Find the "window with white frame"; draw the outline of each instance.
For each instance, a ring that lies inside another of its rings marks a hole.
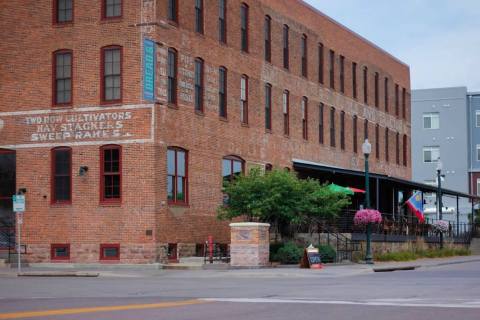
[[[476,113],[476,127],[480,127],[480,110],[477,110]]]
[[[440,156],[440,150],[438,146],[429,146],[427,147],[423,147],[423,159],[424,163],[430,163],[437,162]]]
[[[248,78],[246,75],[242,75],[241,80],[240,96],[241,104],[241,122],[244,124],[248,124]]]
[[[424,113],[423,116],[423,128],[426,129],[439,129],[439,114],[438,112],[436,113]]]

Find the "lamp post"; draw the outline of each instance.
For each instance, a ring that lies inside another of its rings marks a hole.
[[[443,166],[439,156],[437,160],[437,168],[436,166],[437,174],[437,194],[438,214],[438,220],[442,220],[443,217],[442,212],[442,206],[443,208],[442,200],[441,179],[441,173]],[[443,246],[443,234],[444,233],[440,232],[440,247],[442,250]]]
[[[368,209],[370,208],[370,199],[369,176],[369,172],[368,159],[371,152],[371,145],[367,138],[362,145],[362,151],[365,157],[365,208]],[[366,264],[373,264],[372,256],[371,251],[371,223],[367,224],[366,240],[367,244],[366,245],[366,251],[365,260]]]

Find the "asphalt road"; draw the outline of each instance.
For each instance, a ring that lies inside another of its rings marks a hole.
[[[230,320],[245,319],[398,319],[406,320],[480,319],[480,261],[467,263],[423,268],[413,271],[400,271],[389,273],[373,273],[362,267],[332,267],[327,270],[244,270],[222,271],[147,271],[142,273],[116,272],[97,278],[22,278],[0,277],[0,319],[173,319],[226,319]]]

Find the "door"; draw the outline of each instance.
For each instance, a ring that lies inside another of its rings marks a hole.
[[[15,226],[14,228],[15,218],[13,210],[12,196],[15,194],[16,186],[16,159],[15,152],[10,150],[0,149],[0,248],[7,248],[14,238]]]

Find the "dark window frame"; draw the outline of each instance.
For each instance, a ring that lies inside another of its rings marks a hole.
[[[179,21],[179,13],[178,0],[168,0],[167,5],[167,19],[171,22],[177,25],[178,25]]]
[[[188,186],[189,178],[189,168],[188,164],[189,158],[188,150],[180,147],[171,146],[167,148],[167,180],[169,176],[171,176],[168,172],[168,151],[173,151],[175,155],[175,161],[174,165],[175,169],[175,172],[173,176],[173,199],[168,199],[168,188],[167,191],[167,200],[168,204],[173,205],[188,205],[189,201],[189,190]],[[182,200],[177,199],[178,189],[178,184],[177,184],[179,176],[178,173],[178,152],[182,152],[184,153],[185,175],[182,180],[182,183],[184,187],[184,199]]]
[[[265,16],[264,25],[264,57],[265,61],[272,63],[271,62],[271,17],[268,15]]]
[[[354,99],[357,99],[357,64],[356,62],[352,62],[352,95]]]
[[[110,45],[101,48],[101,77],[100,81],[101,99],[101,105],[110,104],[117,104],[122,102],[123,100],[123,47],[119,45]],[[120,77],[120,99],[114,99],[106,100],[105,93],[106,86],[105,85],[105,77],[106,79],[105,70],[105,53],[110,50],[119,50],[120,56],[120,69],[119,67],[120,72],[118,76]]]
[[[345,73],[344,75],[345,67],[345,57],[342,55],[340,55],[340,91],[343,95],[345,92]]]
[[[319,43],[318,48],[318,82],[323,85],[324,83],[324,47],[323,43]]]
[[[219,116],[222,118],[227,119],[228,115],[227,100],[227,71],[226,67],[220,65],[219,70],[219,89],[218,93],[219,111]]]
[[[116,261],[120,260],[120,244],[118,243],[114,244],[100,244],[100,251],[99,260],[104,261]],[[109,249],[110,248],[115,248],[117,251],[117,255],[112,257],[105,256],[105,249]]]
[[[376,159],[380,159],[380,143],[379,138],[380,140],[379,133],[379,124],[376,124],[375,131],[375,153]]]
[[[241,84],[243,79],[244,81],[245,79],[245,99],[242,99],[242,92],[240,92],[241,112],[241,123],[244,125],[248,125],[249,121],[249,78],[247,75],[243,74],[241,76]],[[242,91],[242,85],[240,85],[240,91]]]
[[[175,48],[171,47],[172,48],[168,48],[167,59],[167,102],[173,105],[177,105],[178,101],[178,93],[177,89],[178,77],[178,53]],[[173,66],[171,66],[171,57],[173,57]],[[171,67],[173,67],[173,76],[171,73]]]
[[[203,35],[204,33],[204,1],[202,0],[195,0],[195,7],[194,5],[195,13],[195,32]]]
[[[195,112],[202,114],[204,114],[204,89],[205,91],[204,84],[204,69],[205,69],[204,65],[204,61],[202,58],[197,57],[195,60],[194,83],[195,87],[194,94],[194,108]],[[199,75],[200,79],[197,79],[197,74]],[[196,68],[200,68],[199,72]]]
[[[302,34],[301,43],[301,75],[306,78],[308,78],[308,38],[306,34]]]
[[[331,107],[330,112],[330,146],[332,147],[336,147],[336,141],[335,116],[335,108],[333,107]]]
[[[330,49],[329,52],[329,62],[330,60],[329,66],[330,84],[330,88],[333,89],[335,89],[335,54],[334,50]]]
[[[341,111],[340,116],[340,146],[341,150],[345,150],[345,111]]]
[[[290,93],[288,90],[284,90],[282,94],[282,104],[283,124],[283,132],[285,136],[289,136],[289,115],[290,97]],[[283,102],[285,101],[286,103]]]
[[[71,0],[72,5],[71,20],[59,21],[59,6],[58,2],[61,0],[53,0],[52,11],[52,23],[55,25],[66,25],[73,24],[74,22],[74,18],[75,8],[74,10],[75,4],[75,0]]]
[[[107,16],[107,0],[102,0],[101,3],[102,3],[101,12],[101,19],[104,20],[116,20],[121,19],[123,18],[124,10],[124,0],[119,0],[121,1],[120,6],[120,15],[116,16]]]
[[[402,118],[405,119],[406,119],[406,102],[407,104],[406,97],[406,89],[404,88],[402,88]]]
[[[50,245],[50,260],[53,261],[66,261],[70,260],[71,256],[70,244],[68,243],[53,243],[51,244]],[[67,256],[57,256],[56,253],[56,249],[58,249],[59,248],[66,248],[66,250],[68,254]]]
[[[302,136],[304,140],[308,140],[308,98],[304,96],[305,97],[302,97],[303,110],[302,119]]]
[[[358,123],[358,119],[357,115],[354,115],[353,118],[353,125],[352,123],[353,131],[353,151],[354,153],[358,153],[358,137],[357,133],[358,129],[357,130]]]
[[[385,158],[386,162],[389,162],[390,158],[389,160],[389,129],[387,126],[385,129]]]
[[[240,162],[241,164],[241,174],[244,175],[245,173],[245,165],[246,163],[244,159],[238,156],[234,155],[229,155],[222,158],[222,180],[224,179],[223,172],[223,161],[226,160],[230,162],[230,174],[229,181],[233,181],[234,177],[235,179],[234,168],[234,163],[236,162]]]
[[[218,28],[219,32],[218,37],[219,35],[219,41],[224,44],[228,43],[227,42],[227,9],[226,0],[219,0],[218,4],[219,6]],[[223,11],[222,9],[223,6]]]
[[[247,53],[249,52],[249,7],[246,3],[242,2],[241,4],[240,11],[240,26],[241,34],[240,38],[241,42],[241,51]]]
[[[399,85],[397,84],[395,84],[395,114],[398,118],[399,114]]]
[[[64,107],[73,105],[73,80],[74,82],[73,74],[74,70],[73,65],[74,59],[73,54],[73,50],[69,49],[61,49],[53,52],[52,57],[52,106],[57,107]],[[70,79],[70,101],[66,102],[58,103],[57,100],[57,80],[60,80],[56,77],[57,71],[57,55],[63,55],[68,53],[70,56],[70,78],[62,78],[61,80]]]
[[[324,144],[324,105],[325,104],[321,103],[319,105],[319,142],[320,144]]]
[[[283,25],[282,34],[283,56],[283,68],[287,70],[289,70],[289,26],[285,24]]]
[[[100,204],[120,204],[122,201],[122,182],[123,178],[122,169],[123,164],[122,157],[122,146],[114,144],[110,144],[106,145],[102,145],[100,148]],[[118,172],[105,172],[104,168],[105,158],[105,150],[112,150],[117,149],[119,153],[118,164]],[[119,176],[119,196],[117,197],[107,198],[105,195],[105,180],[106,176]]]
[[[388,113],[389,111],[389,80],[386,76],[384,79],[384,96],[385,112]]]
[[[369,135],[368,126],[368,119],[365,119],[364,122],[364,140],[368,139]]]
[[[375,72],[374,79],[374,104],[376,108],[379,108],[379,73],[377,72]]]
[[[408,163],[408,158],[407,160],[408,154],[408,150],[407,146],[408,142],[408,138],[406,134],[404,134],[403,137],[403,166],[407,167]]]
[[[396,134],[396,164],[399,165],[400,165],[400,134],[398,131]]]
[[[72,203],[72,189],[73,185],[72,180],[73,180],[72,171],[72,147],[67,147],[62,146],[56,147],[51,149],[51,198],[51,204],[64,204],[68,205]],[[69,177],[69,187],[68,200],[58,200],[55,190],[56,190],[56,177]],[[56,173],[56,153],[60,151],[66,151],[69,153],[68,156],[69,163],[68,174],[60,174]]]
[[[266,83],[265,88],[265,127],[268,132],[272,132],[272,86],[270,83]]]
[[[368,67],[364,66],[363,71],[363,86],[364,102],[367,106],[368,104]]]

